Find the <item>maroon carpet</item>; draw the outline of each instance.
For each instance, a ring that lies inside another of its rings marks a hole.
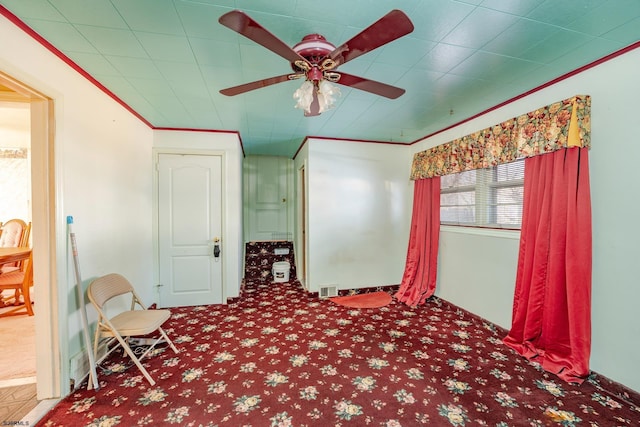
[[[488,426],[640,426],[640,409],[599,387],[597,376],[579,386],[567,384],[544,372],[500,343],[505,332],[435,297],[422,307],[410,308],[395,301],[379,309],[353,309],[309,296],[296,282],[275,284],[258,281],[248,283],[242,297],[235,304],[174,309],[167,328],[182,352],[161,351],[145,363],[158,383],[151,388],[134,366],[122,371],[128,361],[117,354],[103,365],[98,393],[81,388],[60,402],[38,425],[55,426],[171,425],[190,426]]]

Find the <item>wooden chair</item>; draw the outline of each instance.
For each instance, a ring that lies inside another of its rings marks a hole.
[[[30,247],[30,240],[31,222],[27,223],[20,219],[12,219],[2,224],[2,231],[0,235],[0,247]],[[22,268],[22,262],[15,263],[5,264],[0,266],[0,273],[6,273],[18,270]]]
[[[28,314],[30,317],[34,315],[30,294],[30,289],[33,284],[33,276],[32,255],[23,263],[23,268],[6,273],[0,274],[0,291],[9,290],[14,290],[14,296],[2,300],[5,304],[13,298],[14,300],[13,304],[16,308],[0,314],[1,317],[24,314]],[[22,295],[23,304],[21,304],[20,295]],[[25,308],[24,312],[20,311]]]
[[[142,373],[152,386],[155,382],[140,361],[163,339],[167,342],[174,352],[178,353],[177,349],[161,326],[172,316],[169,310],[147,310],[132,286],[128,280],[119,274],[112,273],[101,277],[92,281],[87,290],[88,297],[99,315],[93,346],[94,360],[97,359],[98,348],[102,338],[117,342],[115,346],[108,351],[107,355],[117,348],[121,346],[129,357]],[[131,295],[131,305],[129,310],[123,311],[113,317],[109,318],[105,312],[105,304],[116,297],[127,294]],[[138,358],[129,345],[130,337],[146,336],[155,332],[158,333],[149,348]]]

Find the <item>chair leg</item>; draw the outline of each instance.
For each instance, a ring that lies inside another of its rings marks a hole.
[[[157,329],[160,331],[160,332],[165,341],[167,342],[175,353],[179,353],[178,349],[177,349],[172,341],[168,336],[164,330],[161,327]]]
[[[30,299],[30,286],[25,286],[22,291],[23,298],[27,313],[29,316],[33,316],[34,314],[32,303]],[[16,290],[16,299],[18,299],[19,290]]]
[[[121,336],[117,335],[116,334],[116,338],[127,354],[134,363],[152,386],[155,385],[155,382],[148,372],[140,362],[128,345]]]

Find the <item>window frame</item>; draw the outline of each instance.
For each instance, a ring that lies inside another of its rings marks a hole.
[[[498,203],[498,190],[506,188],[522,188],[524,192],[524,177],[521,178],[499,180],[499,170],[498,165],[488,168],[471,170],[475,173],[475,184],[468,184],[457,186],[450,186],[443,188],[441,183],[441,200],[443,194],[452,194],[470,192],[474,193],[474,205],[444,205],[441,203],[441,226],[466,227],[474,228],[491,229],[521,230],[521,221],[517,224],[501,224],[497,222],[497,218],[498,214],[497,210],[500,206],[511,205],[520,206],[520,211],[522,211],[522,203]],[[456,206],[474,206],[474,212],[475,222],[442,221],[442,207],[455,207]],[[522,170],[524,175],[524,159],[520,159],[515,162],[522,162]]]

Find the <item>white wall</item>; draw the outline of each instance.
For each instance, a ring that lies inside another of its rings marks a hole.
[[[155,130],[153,143],[155,151],[173,152],[221,154],[223,158],[223,232],[222,241],[224,245],[223,249],[228,256],[223,257],[224,264],[223,275],[224,298],[234,298],[239,296],[241,282],[243,275],[243,237],[242,226],[243,222],[242,213],[242,169],[243,155],[238,134],[230,132],[166,131]]]
[[[640,322],[638,318],[638,305],[640,301],[640,287],[638,279],[637,243],[640,239],[640,224],[637,220],[640,204],[636,190],[640,175],[637,160],[640,156],[640,140],[637,129],[638,99],[640,84],[637,73],[640,68],[640,48],[630,52],[485,115],[414,145],[415,152],[446,142],[554,102],[579,94],[587,94],[592,96],[592,148],[590,152],[590,170],[593,222],[592,344],[591,369],[635,390],[640,390],[640,371],[637,367],[640,351]],[[499,237],[456,234],[444,231],[441,234],[441,245],[438,295],[493,322],[509,328],[517,257],[512,240]],[[494,268],[497,261],[500,269]]]
[[[397,145],[327,140],[310,138],[307,142],[308,148],[307,180],[308,224],[308,290],[315,292],[325,285],[337,285],[339,289],[346,289],[399,284],[404,270],[404,260],[406,255],[410,213],[410,197],[413,187],[408,178],[410,155],[409,149]]]
[[[489,232],[474,232],[456,227],[445,227],[441,227],[439,250],[438,282],[436,295],[494,323],[508,329],[511,325],[511,310],[516,272],[520,232],[497,230]],[[487,291],[485,281],[491,283],[491,292]]]
[[[55,108],[54,149],[56,174],[54,186],[57,193],[51,204],[55,205],[56,244],[34,240],[34,257],[47,252],[46,246],[58,247],[58,258],[53,270],[58,287],[53,296],[60,317],[59,330],[60,355],[53,355],[60,363],[61,377],[58,386],[61,393],[67,393],[69,358],[81,349],[81,323],[74,292],[75,283],[66,229],[66,215],[73,215],[84,286],[97,276],[114,271],[120,272],[133,282],[144,298],[151,296],[152,260],[151,231],[151,156],[152,132],[147,126],[2,16],[0,25],[0,70],[54,100]],[[52,322],[42,310],[46,304],[40,303],[41,310],[36,306],[36,333],[49,327]],[[40,356],[50,357],[51,352],[43,350],[38,357],[38,372],[39,398],[52,397],[40,393],[41,378],[50,376],[51,372],[41,372]],[[35,299],[49,293],[45,290],[51,283],[38,283],[35,292]],[[46,188],[34,188],[34,192],[45,192]],[[39,224],[34,222],[34,238]],[[90,318],[96,318],[89,308]]]

